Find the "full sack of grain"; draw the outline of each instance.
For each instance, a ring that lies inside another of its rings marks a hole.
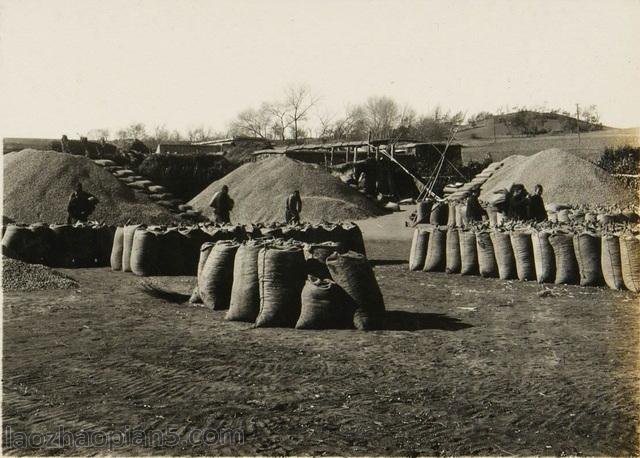
[[[581,286],[597,286],[603,284],[603,278],[601,268],[601,241],[599,236],[587,232],[583,232],[574,235],[573,240],[574,251],[578,265]]]
[[[446,244],[447,228],[435,226],[429,229],[429,238],[425,262],[423,270],[426,271],[444,271],[446,264]]]
[[[620,246],[619,237],[615,235],[603,235],[601,239],[601,266],[604,279],[608,287],[615,290],[620,290],[624,288],[624,282],[622,272],[622,266],[620,252]]]
[[[125,272],[131,272],[130,260],[134,234],[136,230],[141,225],[126,225],[123,229],[123,249],[122,270]]]
[[[634,292],[640,292],[640,239],[636,236],[628,235],[624,235],[619,237],[620,245],[620,254],[621,260],[623,281],[627,289]]]
[[[98,225],[93,228],[96,232],[96,241],[97,245],[96,262],[96,266],[106,266],[110,265],[110,260],[116,227],[105,225]]]
[[[448,213],[447,226],[452,227],[456,226],[456,219],[457,205],[455,202],[451,201],[448,204]]]
[[[135,275],[144,276],[157,275],[161,273],[159,262],[159,240],[160,234],[145,228],[138,228],[134,233],[130,258],[130,266],[131,270]]]
[[[28,226],[33,235],[33,249],[32,254],[34,258],[33,262],[45,265],[49,265],[51,256],[54,248],[54,234],[48,224],[42,223],[35,223]]]
[[[499,278],[505,280],[517,278],[517,273],[515,259],[509,233],[496,230],[490,234],[492,241],[498,270]]]
[[[514,231],[510,233],[510,238],[516,265],[517,276],[520,281],[530,281],[536,279],[535,266],[535,261],[532,244],[531,235],[529,231]]]
[[[111,270],[118,271],[122,270],[123,254],[123,248],[124,242],[123,237],[124,233],[123,231],[123,227],[117,227],[114,236],[111,252],[110,260]]]
[[[478,258],[479,273],[482,277],[489,278],[494,278],[498,277],[498,268],[492,239],[491,238],[491,234],[487,231],[479,231],[475,233]]]
[[[348,250],[354,251],[366,256],[365,246],[362,233],[359,227],[354,223],[343,223],[342,226],[345,231],[346,231],[347,249]]]
[[[38,247],[38,242],[34,233],[28,226],[20,225],[8,225],[2,240],[3,254],[9,257],[27,262],[36,263],[43,263],[38,259],[41,257],[42,249]]]
[[[301,292],[305,282],[304,257],[302,249],[298,246],[284,246],[272,245],[261,248],[258,257],[258,273],[260,296],[260,310],[256,322],[256,327],[294,327],[299,316],[301,305]]]
[[[474,232],[470,230],[459,230],[458,233],[460,245],[460,254],[461,266],[460,273],[463,275],[473,275],[478,273],[478,261],[476,243],[476,237]]]
[[[232,241],[225,240],[216,242],[209,254],[199,277],[199,284],[198,284],[200,295],[204,304],[216,310],[223,310],[229,308],[231,293],[233,282],[233,273],[235,256],[239,245]]]
[[[52,257],[50,260],[50,265],[54,267],[73,267],[74,233],[73,226],[65,224],[55,224],[50,226],[53,233],[54,245],[52,252]]]
[[[371,266],[365,256],[351,251],[343,254],[333,253],[327,260],[327,265],[334,281],[346,292],[355,308],[353,323],[356,329],[363,330],[380,329],[383,325],[385,309],[383,297]]]
[[[158,236],[158,245],[157,250],[159,273],[163,275],[186,275],[187,272],[185,255],[190,254],[187,245],[187,239],[177,228],[173,227],[161,232]]]
[[[556,284],[577,284],[579,280],[579,270],[573,247],[573,235],[564,233],[553,233],[549,238],[549,242],[553,248],[555,259],[556,272],[555,281]]]
[[[196,284],[189,300],[190,303],[202,303],[202,299],[199,290],[198,284],[200,280],[201,273],[205,264],[209,254],[215,243],[211,242],[206,242],[200,246],[199,258],[197,267]]]
[[[330,273],[326,264],[326,260],[333,252],[346,252],[340,243],[328,241],[328,242],[309,244],[305,244],[304,248],[304,252],[307,274],[322,279],[331,278]]]
[[[448,218],[448,205],[444,202],[436,202],[432,207],[429,220],[429,223],[433,225],[446,225]]]
[[[449,228],[446,237],[446,267],[445,269],[447,273],[459,273],[461,266],[461,260],[459,238],[459,234],[457,228]]]
[[[426,224],[430,222],[430,216],[431,210],[433,206],[434,201],[431,199],[427,199],[421,202],[417,202],[416,207],[416,219],[415,224]]]
[[[531,235],[531,239],[535,266],[536,278],[538,283],[550,283],[555,281],[555,258],[554,251],[549,241],[550,234],[545,231],[534,231]]]
[[[236,321],[255,322],[260,310],[260,290],[258,274],[258,259],[259,253],[264,244],[253,240],[249,240],[239,246],[236,253],[234,262],[233,279],[229,309],[226,315],[225,319],[231,321]]]
[[[307,280],[301,294],[301,312],[295,327],[298,329],[343,329],[353,327],[353,305],[343,289],[330,279],[320,279],[310,275]]]
[[[409,271],[415,271],[422,270],[424,266],[426,258],[429,235],[429,230],[422,228],[416,228],[414,231],[410,253],[409,262]]]

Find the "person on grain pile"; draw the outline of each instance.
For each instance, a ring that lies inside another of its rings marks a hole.
[[[467,221],[482,221],[483,217],[484,211],[479,202],[480,189],[477,186],[470,191],[470,195],[467,199],[466,213]]]
[[[547,220],[547,215],[544,203],[542,196],[543,188],[540,184],[536,184],[534,188],[534,193],[529,196],[529,203],[528,207],[529,213],[529,218],[538,222]]]
[[[302,207],[302,203],[299,192],[297,189],[292,194],[287,197],[285,204],[285,219],[287,223],[300,223],[300,214]]]
[[[99,201],[95,196],[83,190],[82,184],[79,181],[76,186],[76,190],[72,193],[69,199],[67,211],[68,213],[67,224],[71,224],[75,221],[86,222],[89,216],[94,210]]]
[[[230,224],[230,212],[233,208],[234,202],[230,197],[228,193],[229,189],[227,185],[223,185],[220,191],[215,193],[209,205],[209,206],[213,208],[214,218],[214,223],[225,224]]]
[[[513,184],[509,190],[507,204],[507,217],[512,220],[520,221],[524,221],[528,219],[528,194],[523,184]]]

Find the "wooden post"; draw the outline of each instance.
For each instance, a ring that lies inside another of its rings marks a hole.
[[[330,165],[333,166],[334,154],[334,148],[332,145],[330,152]]]
[[[345,153],[345,163],[348,163],[349,161],[349,148],[347,145]]]
[[[580,147],[581,140],[580,136],[579,117],[579,104],[576,104],[576,119],[578,138],[578,146]]]
[[[358,147],[356,146],[353,151],[354,153],[353,159],[353,163],[355,164],[357,160],[357,151]]]
[[[370,129],[368,133],[367,144],[367,157],[368,159],[371,153],[371,144],[370,146],[371,140],[371,131]]]

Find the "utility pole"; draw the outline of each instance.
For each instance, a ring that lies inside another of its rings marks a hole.
[[[579,104],[576,104],[576,119],[578,138],[578,145],[580,148],[581,140],[580,136],[579,117]]]
[[[494,143],[498,142],[497,141],[496,138],[496,132],[495,117],[496,119],[495,114],[492,117],[493,131]]]

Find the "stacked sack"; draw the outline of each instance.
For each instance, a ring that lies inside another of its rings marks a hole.
[[[369,262],[363,254],[344,249],[338,242],[308,243],[279,239],[264,239],[241,242],[223,241],[203,244],[200,251],[197,285],[190,302],[201,303],[216,310],[226,310],[226,320],[256,323],[255,327],[293,327],[300,329],[356,328],[362,330],[380,329],[383,325],[385,309],[382,295]]]
[[[9,257],[21,260],[25,262],[41,264],[52,267],[74,268],[85,267],[97,267],[108,266],[113,238],[117,228],[97,223],[76,223],[75,225],[35,223],[30,225],[14,224],[7,225],[4,231],[2,239],[3,254]]]
[[[628,227],[619,232],[597,231],[588,226],[561,228],[548,224],[518,225],[489,228],[483,225],[462,228],[429,225],[415,229],[409,258],[409,270],[441,271],[509,280],[536,281],[540,283],[573,284],[584,286],[599,286],[606,285],[612,289],[626,289],[636,292],[640,292],[640,236],[637,231]]]
[[[281,238],[310,243],[334,243],[343,251],[354,251],[365,255],[365,248],[362,234],[358,226],[352,223],[334,224],[325,223],[317,225],[302,224],[296,225],[225,225],[203,224],[190,226],[172,227],[136,225],[129,225],[116,228],[110,257],[112,270],[121,270],[143,276],[156,275],[196,275],[201,246],[207,242],[213,243],[222,240],[232,240],[240,242],[252,239],[258,240],[264,238]]]

